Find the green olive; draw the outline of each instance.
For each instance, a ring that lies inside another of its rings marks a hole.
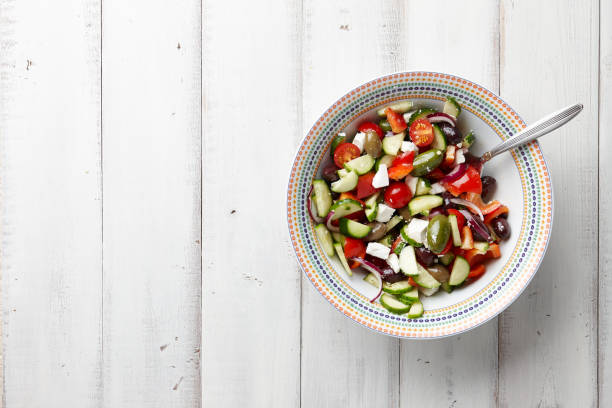
[[[446,267],[440,264],[436,264],[427,268],[428,271],[438,282],[443,283],[448,281],[450,277],[450,273]]]
[[[431,149],[416,156],[413,162],[413,169],[411,175],[416,177],[425,175],[427,174],[436,168],[442,163],[444,156],[441,150],[435,149]]]
[[[365,152],[374,158],[380,157],[382,153],[382,143],[378,134],[374,131],[367,131],[364,143],[364,148]]]
[[[398,211],[399,215],[407,222],[410,222],[412,218],[409,207],[407,206],[399,210]]]
[[[445,215],[435,215],[429,222],[427,230],[427,241],[429,249],[435,253],[439,253],[442,252],[447,244],[450,237],[451,229],[448,219]]]
[[[383,131],[387,132],[391,131],[391,127],[389,122],[385,119],[382,119],[384,120],[379,121],[379,126]]]

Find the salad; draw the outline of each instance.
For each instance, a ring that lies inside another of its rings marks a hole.
[[[416,109],[411,101],[402,101],[377,110],[380,122],[367,121],[360,124],[357,133],[350,139],[344,132],[335,136],[331,144],[332,162],[322,169],[322,178],[313,180],[306,207],[316,225],[314,229],[324,251],[331,257],[337,256],[347,274],[351,277],[356,267],[367,271],[364,280],[379,289],[372,302],[378,300],[383,307],[395,314],[408,314],[408,318],[419,318],[424,312],[421,296],[431,296],[440,291],[449,293],[458,287],[469,284],[485,274],[487,261],[501,256],[499,241],[509,239],[508,208],[497,200],[490,199],[496,183],[494,177],[481,175],[482,166],[479,158],[468,151],[476,139],[472,131],[463,136],[456,124],[462,109],[455,99],[448,97],[441,112],[425,107]]]

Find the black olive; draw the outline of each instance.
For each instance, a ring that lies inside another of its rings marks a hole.
[[[427,267],[432,266],[435,262],[436,255],[430,250],[424,247],[418,247],[416,248],[415,249],[415,254],[417,259],[423,266]]]
[[[505,218],[498,217],[493,220],[491,224],[494,232],[500,239],[505,240],[509,238],[511,232],[509,224]]]
[[[445,134],[446,139],[449,144],[457,144],[463,140],[461,132],[455,127],[447,123],[443,122],[439,124],[440,130]]]
[[[322,175],[323,179],[329,183],[335,182],[335,181],[339,180],[339,177],[337,173],[338,168],[333,164],[329,164],[322,172]]]
[[[496,184],[496,179],[493,177],[489,176],[485,176],[481,178],[482,187],[482,191],[481,195],[482,197],[485,201],[489,201],[489,197],[493,192],[495,188]]]

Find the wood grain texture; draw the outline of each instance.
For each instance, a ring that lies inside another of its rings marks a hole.
[[[181,2],[180,7],[170,1],[158,2],[105,0],[103,4],[103,106],[103,184],[104,196],[103,283],[104,407],[198,407],[200,392],[200,326],[201,250],[200,157],[201,153],[200,4],[197,0]]]
[[[102,255],[100,140],[100,2],[90,0],[53,3],[34,0],[20,1],[2,0],[0,4],[0,177],[2,305],[5,403],[7,407],[98,407],[102,398],[101,377],[101,279]]]
[[[206,407],[291,407],[299,405],[300,323],[300,274],[288,242],[285,206],[287,178],[300,130],[300,22],[301,2],[277,0],[257,2],[243,0],[236,2],[206,1],[203,5],[203,92],[204,96],[203,207],[203,328],[202,405]]]
[[[583,112],[569,124],[552,134],[540,139],[553,178],[555,206],[553,233],[547,254],[538,273],[525,292],[500,318],[500,407],[562,406],[597,407],[597,307],[598,221],[597,216],[598,134],[598,1],[582,1],[579,8],[573,1],[543,1],[539,2],[502,0],[501,29],[501,95],[529,123],[549,112],[576,102],[582,102],[585,107]],[[576,143],[576,135],[580,136],[580,143]]]
[[[612,186],[609,182],[612,178],[612,143],[610,136],[612,129],[612,118],[610,114],[612,110],[612,3],[608,1],[601,1],[599,14],[600,18],[599,95],[599,259],[599,287],[598,332],[598,359],[599,407],[605,407],[612,406],[612,322],[610,318],[612,314],[612,254],[610,246],[612,239],[612,221],[609,216],[612,212]]]
[[[499,10],[497,1],[481,0],[470,3],[470,8],[456,1],[443,0],[431,2],[410,2],[403,15],[405,29],[402,33],[402,48],[405,55],[405,70],[427,70],[452,73],[474,81],[494,91],[498,89],[498,56]],[[416,405],[423,407],[495,407],[497,394],[497,318],[483,326],[465,334],[435,341],[420,342],[405,340],[401,341],[401,371],[400,376],[401,406],[407,408]],[[432,22],[422,17],[433,14],[437,22],[436,30],[431,30]],[[427,41],[421,41],[424,32],[427,32]]]
[[[376,7],[367,1],[343,1],[305,0],[304,4],[303,75],[303,121],[302,134],[306,133],[321,113],[343,94],[357,85],[384,73],[400,70],[403,64],[399,47],[402,27],[401,14],[402,2],[393,2]],[[302,342],[301,397],[302,407],[372,407],[377,406],[392,407],[398,405],[399,344],[398,340],[372,332],[348,319],[336,310],[321,296],[305,276],[302,285]]]

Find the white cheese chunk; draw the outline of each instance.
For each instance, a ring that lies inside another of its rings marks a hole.
[[[385,223],[389,221],[393,215],[394,211],[396,210],[388,206],[383,203],[379,203],[377,208],[377,212],[376,221],[380,222]]]
[[[401,145],[400,150],[403,152],[413,151],[417,152],[419,150],[417,146],[413,143],[409,141],[403,141]]]
[[[463,149],[457,149],[456,153],[455,160],[454,164],[456,165],[461,164],[465,162],[465,158],[464,154]]]
[[[426,240],[426,235],[427,229],[429,222],[426,220],[419,219],[417,218],[413,218],[408,225],[408,232],[407,234],[409,238],[418,243],[424,243]]]
[[[419,178],[408,175],[407,175],[405,179],[405,182],[411,191],[413,196],[416,194],[416,188]]]
[[[385,260],[388,258],[390,252],[390,248],[380,243],[376,242],[371,242],[367,244],[366,253],[372,256]]]
[[[392,253],[388,256],[387,261],[387,263],[395,273],[399,272],[400,268],[399,264],[399,260],[398,256],[394,253]]]
[[[372,180],[372,186],[376,188],[378,188],[387,187],[389,184],[389,180],[387,170],[387,166],[384,164],[380,164],[378,170]]]
[[[440,194],[446,191],[445,187],[444,186],[443,187],[441,183],[437,182],[437,183],[432,184],[430,189],[429,194]]]
[[[359,149],[361,153],[363,150],[366,134],[362,132],[360,132],[356,134],[352,142],[355,146],[356,145]]]

